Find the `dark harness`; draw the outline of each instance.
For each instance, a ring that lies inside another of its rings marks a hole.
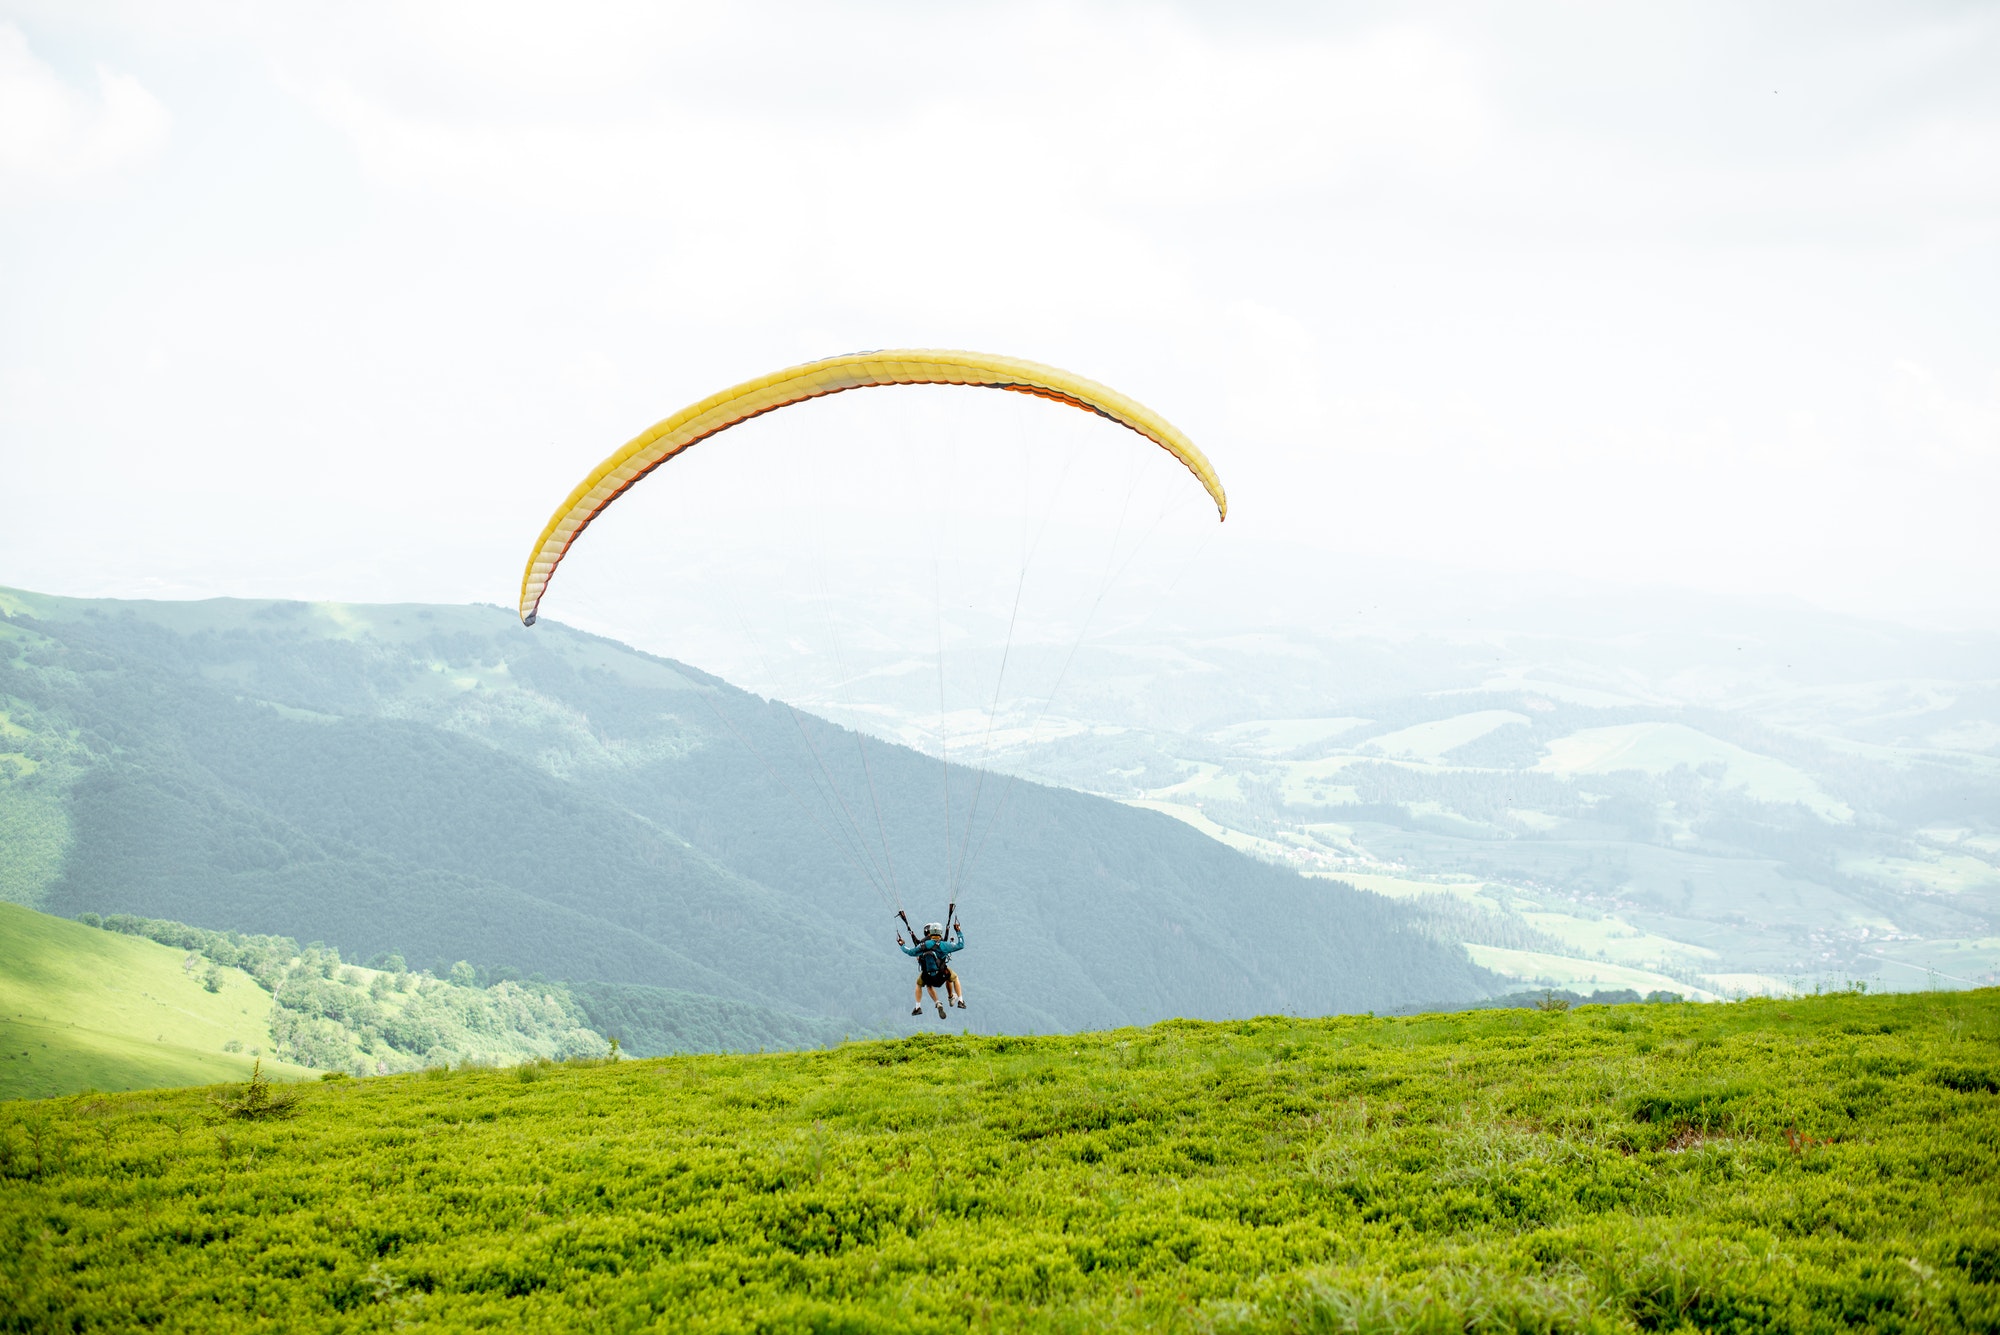
[[[948,980],[949,968],[947,961],[947,952],[942,949],[940,942],[928,938],[918,944],[915,957],[920,967],[922,979],[926,985],[935,986],[942,985]]]

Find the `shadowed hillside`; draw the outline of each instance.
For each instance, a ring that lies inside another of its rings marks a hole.
[[[362,963],[392,952],[440,972],[461,958],[485,969],[619,988],[620,1006],[673,1008],[692,996],[868,1029],[905,1022],[910,968],[889,942],[897,896],[917,919],[941,917],[946,851],[967,861],[960,897],[972,947],[961,959],[980,1028],[1050,1029],[1275,1011],[1326,1013],[1475,998],[1489,991],[1484,974],[1403,906],[1251,860],[1164,816],[1025,782],[1006,784],[992,826],[945,828],[945,779],[936,761],[792,712],[691,669],[551,624],[527,631],[500,609],[336,606],[254,602],[104,603],[0,595],[0,702],[17,759],[0,789],[0,818],[29,833],[1,870],[8,897],[61,914],[126,913],[326,943]],[[952,770],[951,809],[966,812],[979,776]]]

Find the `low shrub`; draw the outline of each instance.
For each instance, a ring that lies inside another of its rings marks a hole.
[[[769,1055],[535,1062],[316,1084],[309,1100],[259,1114],[298,1092],[252,1079],[250,1086],[0,1105],[0,1329],[566,1330],[793,1331],[1637,1332],[1650,1330],[1975,1332],[2000,1329],[2000,1237],[1991,1200],[2000,1154],[1979,1044],[2000,1029],[2000,992],[1961,993],[1949,1027],[1922,997],[1835,995],[1771,1005],[1655,1005],[1559,1014],[1525,1008],[1410,1017],[1193,1023],[1036,1039],[938,1035]]]

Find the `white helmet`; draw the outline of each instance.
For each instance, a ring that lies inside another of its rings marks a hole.
[[[929,922],[924,925],[923,931],[923,935],[927,937],[935,935],[940,937],[944,935],[944,928],[942,924],[934,922]]]

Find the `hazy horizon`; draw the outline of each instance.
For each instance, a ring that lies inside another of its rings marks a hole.
[[[1185,428],[1213,457],[1233,496],[1220,546],[1293,548],[1383,571],[1483,572],[1494,581],[1774,600],[1929,627],[2000,627],[2000,327],[1999,13],[1970,4],[1831,11],[1709,5],[1652,13],[1550,7],[1309,10],[1065,5],[987,9],[601,6],[566,10],[428,5],[301,11],[26,4],[0,6],[0,437],[9,483],[0,583],[82,596],[245,596],[509,603],[530,538],[576,477],[637,430],[692,399],[763,371],[858,346],[961,346],[1047,360],[1123,388]],[[889,405],[889,393],[809,407],[766,438],[874,460],[880,422],[974,451],[1063,415],[1040,404]],[[684,553],[657,537],[622,545],[670,570]]]

